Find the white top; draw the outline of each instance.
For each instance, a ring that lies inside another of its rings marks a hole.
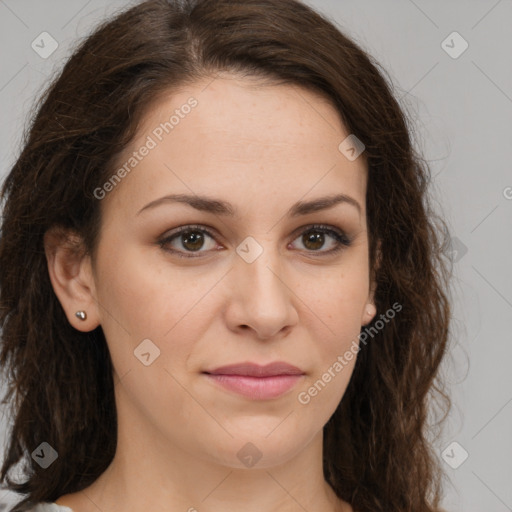
[[[31,509],[30,508],[30,512],[74,512],[71,508],[53,503],[41,502]]]

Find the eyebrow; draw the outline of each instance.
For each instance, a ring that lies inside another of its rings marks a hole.
[[[237,210],[234,206],[227,202],[222,200],[204,196],[181,194],[171,194],[152,201],[139,210],[136,215],[148,210],[167,203],[181,203],[186,204],[200,211],[226,216],[234,217],[238,215]],[[291,218],[332,208],[337,205],[345,203],[354,206],[361,216],[362,208],[358,201],[351,197],[344,194],[338,194],[319,198],[309,201],[300,201],[296,203],[288,210],[287,215]]]

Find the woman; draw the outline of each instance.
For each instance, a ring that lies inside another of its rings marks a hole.
[[[296,0],[148,0],[104,23],[79,47],[44,96],[20,156],[4,182],[0,270],[2,346],[0,354],[14,419],[0,478],[25,497],[12,511],[106,512],[146,510],[351,511],[440,511],[442,474],[426,435],[431,393],[448,403],[436,374],[447,346],[449,317],[448,270],[442,256],[444,223],[431,210],[428,194],[429,168],[413,150],[406,120],[377,64],[329,21]],[[27,462],[26,480],[17,482],[7,475],[21,459]]]

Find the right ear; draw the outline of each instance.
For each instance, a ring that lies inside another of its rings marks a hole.
[[[58,227],[52,227],[44,234],[44,246],[48,267],[49,275],[54,291],[66,314],[69,323],[78,330],[85,332],[93,331],[100,324],[99,319],[94,280],[90,257],[86,253],[82,238],[71,230]],[[76,316],[76,311],[86,311],[86,319],[82,320]]]

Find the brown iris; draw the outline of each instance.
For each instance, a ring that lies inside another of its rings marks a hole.
[[[303,235],[303,241],[306,248],[312,250],[319,249],[323,246],[325,241],[323,233],[315,232],[311,231]]]
[[[196,251],[200,249],[204,243],[204,234],[199,231],[191,231],[181,235],[182,239],[183,246],[187,249],[192,251]]]

